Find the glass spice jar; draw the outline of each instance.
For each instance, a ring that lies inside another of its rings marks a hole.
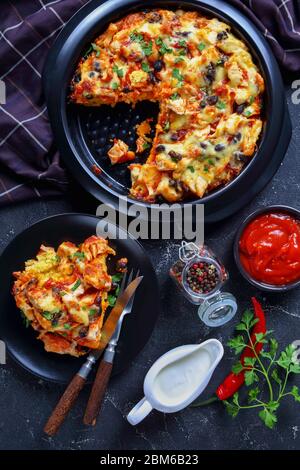
[[[170,276],[181,290],[186,298],[192,303],[199,306],[198,313],[199,317],[206,325],[214,327],[223,325],[233,318],[237,310],[237,305],[235,297],[231,293],[221,292],[222,287],[229,277],[228,273],[224,266],[207,246],[203,245],[199,247],[195,243],[183,241],[179,249],[179,258],[170,269]]]

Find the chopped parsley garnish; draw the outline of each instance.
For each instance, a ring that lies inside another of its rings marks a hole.
[[[94,51],[96,51],[96,56],[99,57],[100,55],[100,50],[99,46],[98,46],[94,43],[91,44]]]
[[[21,310],[22,319],[26,328],[28,328],[30,326],[31,322],[26,316],[24,312]]]
[[[178,80],[180,82],[184,81],[183,80],[183,77],[179,69],[175,68],[172,71],[172,76]]]
[[[115,65],[113,67],[113,72],[115,72],[116,73],[118,77],[123,77],[124,74],[123,69],[117,67],[119,66]]]
[[[244,112],[244,114],[247,118],[248,117],[252,114],[251,111],[248,110]]]
[[[208,166],[204,166],[204,172],[208,172],[209,171],[209,167]]]
[[[211,165],[214,165],[214,160],[210,159],[208,159],[208,163]]]
[[[141,65],[142,70],[147,73],[149,73],[150,69],[149,65],[145,62],[144,61]]]
[[[148,56],[152,54],[152,50],[153,44],[152,40],[151,40],[148,42],[145,41],[143,36],[142,34],[137,32],[138,31],[133,31],[129,36],[131,41],[136,42],[137,42],[140,44],[141,48],[146,56]]]
[[[114,295],[110,294],[109,293],[107,298],[109,306],[112,307],[115,305],[117,297]]]
[[[92,317],[96,315],[97,315],[98,311],[99,310],[95,308],[91,308],[89,311],[89,316]]]
[[[200,43],[199,43],[197,47],[199,51],[203,52],[202,51],[206,48],[206,45],[202,42]]]
[[[179,57],[175,58],[175,62],[174,60],[175,63],[179,63],[185,60],[184,59],[183,57]]]
[[[148,142],[144,142],[143,145],[143,149],[145,150],[149,148],[150,148],[150,143]]]
[[[182,56],[186,56],[186,49],[182,49],[179,51],[179,55]]]
[[[156,45],[160,46],[159,49],[160,54],[163,55],[167,53],[171,53],[172,51],[172,49],[165,44],[161,37],[158,37],[155,41]]]
[[[153,51],[152,52],[153,43],[154,42],[150,41],[147,43],[142,43],[141,46],[143,51],[146,56],[150,56],[151,55]]]
[[[252,104],[253,104],[254,100],[255,102],[255,97],[253,96],[251,96],[249,100],[249,103]]]
[[[171,101],[172,100],[176,100],[181,97],[180,96],[177,92],[176,92],[174,93],[170,96]]]
[[[219,99],[216,105],[217,108],[221,110],[226,109],[226,103],[220,100]]]
[[[123,274],[122,273],[118,273],[113,275],[112,276],[112,281],[115,282],[120,282],[122,280],[123,276]]]
[[[85,58],[86,58],[90,55],[93,50],[92,44],[86,51],[83,56]]]
[[[71,288],[72,291],[74,291],[81,285],[81,281],[82,280],[78,279],[77,280],[73,286]]]
[[[68,323],[64,323],[64,327],[67,331],[68,330],[71,328],[71,325]]]
[[[59,308],[57,308],[51,311],[44,311],[42,312],[42,316],[46,319],[52,322],[52,324],[54,327],[53,322],[56,322],[61,315],[61,312]]]
[[[178,42],[179,46],[180,46],[184,48],[187,48],[187,42],[185,40],[181,40]]]
[[[73,258],[83,259],[85,258],[85,254],[82,252],[77,252],[73,254]]]
[[[113,90],[114,90],[118,89],[119,85],[117,82],[113,82],[111,86]]]
[[[131,41],[135,42],[139,42],[143,41],[143,35],[140,33],[139,33],[135,30],[129,34],[131,35],[129,36]]]
[[[195,171],[195,170],[193,166],[188,166],[187,169],[191,171],[193,174]]]
[[[58,312],[43,311],[42,314],[42,316],[46,319],[50,321],[52,320],[55,313],[56,313]]]
[[[164,131],[169,131],[170,127],[170,122],[168,121],[167,120],[163,128]]]

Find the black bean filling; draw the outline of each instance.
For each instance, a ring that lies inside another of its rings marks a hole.
[[[181,154],[176,152],[172,150],[168,152],[169,155],[173,161],[177,162],[181,160],[182,159],[182,155]]]
[[[84,327],[80,329],[79,333],[79,337],[82,338],[86,337],[88,332],[88,328],[86,327]]]
[[[79,83],[81,81],[81,77],[80,73],[76,73],[74,76],[74,79],[72,80],[76,83]]]
[[[88,76],[91,78],[93,78],[97,76],[97,73],[93,71],[92,71],[88,73]]]
[[[157,78],[156,76],[151,70],[148,74],[149,79],[152,84],[154,84],[158,82],[159,80],[158,76]]]
[[[235,135],[233,139],[233,142],[236,143],[240,141],[242,136],[240,132],[239,132],[236,134]]]
[[[165,151],[165,146],[163,145],[158,145],[156,148],[156,152],[159,153],[161,153]]]
[[[217,39],[218,41],[228,38],[228,35],[226,31],[221,31],[223,32],[219,32],[217,35]]]
[[[161,60],[156,60],[153,65],[154,71],[159,72],[163,69],[164,65],[164,62]]]
[[[206,79],[211,85],[215,79],[216,73],[216,68],[214,63],[213,62],[209,62],[211,63],[206,67],[206,71],[205,76]]]
[[[209,105],[215,105],[218,101],[218,96],[216,95],[212,95],[208,97],[207,100],[206,100]]]
[[[242,114],[246,106],[246,103],[245,103],[238,105],[236,108],[236,113],[238,114]]]
[[[215,147],[215,151],[219,152],[220,151],[224,150],[225,149],[225,145],[221,143],[217,144]]]
[[[240,163],[244,163],[248,161],[247,156],[245,156],[241,151],[237,151],[233,153],[234,157],[236,161],[236,162]]]
[[[177,35],[183,37],[187,37],[191,34],[190,33],[189,31],[182,31],[184,32],[179,31],[175,33]]]
[[[101,68],[100,63],[99,61],[94,61],[93,66],[94,64],[94,70],[98,72],[100,72]]]
[[[150,14],[148,20],[149,23],[160,23],[162,21],[162,17],[161,14],[157,13],[158,12],[154,12]]]

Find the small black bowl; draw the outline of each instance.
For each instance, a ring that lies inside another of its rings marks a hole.
[[[238,230],[235,238],[233,247],[234,251],[234,258],[237,266],[240,272],[245,279],[254,286],[261,290],[269,292],[285,292],[294,288],[300,286],[300,279],[297,281],[283,285],[274,285],[261,282],[252,278],[242,265],[239,254],[239,242],[242,234],[247,225],[254,219],[260,215],[269,213],[274,212],[286,214],[292,216],[300,221],[300,210],[294,208],[289,206],[281,205],[272,205],[257,210],[252,213],[243,221]]]

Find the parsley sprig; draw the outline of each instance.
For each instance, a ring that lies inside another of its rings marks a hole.
[[[171,53],[172,51],[172,49],[163,41],[161,37],[158,37],[155,41],[156,45],[159,46],[159,52],[162,56],[163,55],[167,53]]]
[[[117,273],[112,276],[112,281],[116,286],[113,293],[109,293],[107,297],[109,307],[113,307],[115,304],[120,291],[120,284],[123,277],[123,273]]]
[[[295,347],[291,344],[286,347],[282,352],[278,352],[278,343],[276,339],[271,336],[272,330],[265,333],[256,333],[254,342],[251,336],[251,330],[253,326],[257,321],[250,310],[246,310],[241,321],[235,329],[242,333],[229,340],[228,345],[236,354],[240,354],[245,348],[250,348],[254,357],[246,357],[243,363],[239,362],[233,366],[232,371],[234,374],[245,373],[245,383],[247,387],[251,387],[248,392],[248,404],[242,405],[239,399],[239,392],[235,393],[231,401],[223,400],[229,414],[235,418],[241,410],[250,409],[258,410],[258,416],[268,428],[273,428],[277,422],[277,411],[283,398],[290,396],[294,398],[296,402],[300,402],[300,395],[299,388],[295,385],[288,389],[288,379],[291,374],[300,374],[300,365],[295,352]],[[263,349],[260,354],[257,354],[255,347],[258,343],[263,343]],[[267,385],[267,390],[264,390],[264,385]]]

